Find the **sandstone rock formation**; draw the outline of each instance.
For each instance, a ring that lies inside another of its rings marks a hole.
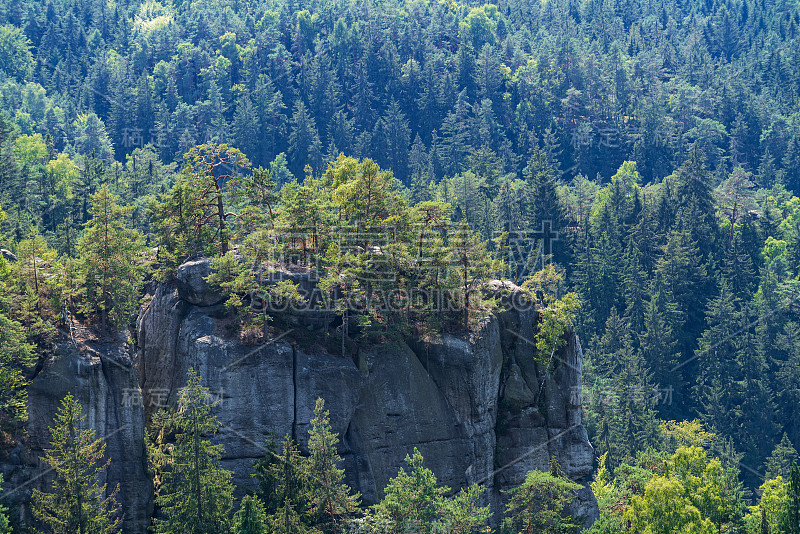
[[[152,509],[152,486],[148,475],[144,439],[144,415],[135,367],[131,357],[132,349],[123,337],[113,342],[103,343],[62,344],[58,346],[54,357],[46,361],[29,387],[29,405],[28,438],[26,443],[20,443],[0,465],[6,481],[4,488],[6,499],[12,503],[11,512],[19,519],[30,518],[30,510],[26,505],[30,500],[33,487],[44,491],[50,484],[52,473],[40,459],[43,449],[48,448],[51,440],[49,429],[53,424],[53,417],[63,397],[69,392],[81,403],[87,426],[95,430],[95,435],[106,442],[106,455],[112,461],[105,475],[109,490],[119,485],[118,500],[124,507],[123,532],[144,532]]]
[[[202,279],[209,272],[208,261],[199,260],[182,265],[176,283],[151,286],[150,297],[138,316],[134,355],[125,342],[90,348],[65,347],[34,379],[30,395],[30,441],[34,454],[48,443],[47,431],[58,400],[69,390],[79,398],[89,414],[87,420],[108,442],[108,454],[112,461],[107,481],[121,484],[120,500],[126,512],[125,533],[144,533],[152,507],[142,436],[146,419],[159,407],[174,404],[178,389],[185,384],[188,369],[193,366],[209,389],[223,400],[216,413],[222,425],[217,439],[225,445],[224,466],[233,471],[240,497],[245,488],[255,488],[256,482],[251,476],[253,462],[264,455],[267,434],[280,438],[289,433],[303,447],[307,446],[309,424],[317,397],[325,398],[334,430],[339,433],[348,484],[363,495],[363,504],[377,503],[386,484],[404,464],[404,457],[418,447],[441,483],[457,489],[476,482],[487,486],[487,500],[499,516],[506,505],[503,491],[520,484],[529,469],[547,470],[551,457],[557,458],[568,477],[585,484],[592,470],[593,451],[581,422],[581,348],[576,336],[570,333],[551,374],[543,375],[533,359],[537,311],[519,305],[487,318],[478,330],[462,336],[447,335],[432,343],[414,340],[371,347],[345,357],[332,354],[311,344],[297,343],[326,324],[320,312],[296,315],[286,322],[294,327],[294,335],[253,346],[227,334],[221,300]],[[22,452],[1,466],[10,484],[21,484],[40,473],[35,454],[25,457]],[[571,510],[591,523],[597,515],[597,502],[586,486]],[[284,272],[305,290],[313,289],[313,280],[301,274]],[[514,299],[518,288],[498,283],[495,289]],[[42,484],[46,476],[29,483],[15,500],[21,503],[34,484]],[[133,391],[142,401],[125,399]]]
[[[207,285],[160,285],[139,318],[137,333],[139,378],[146,406],[152,405],[151,392],[166,393],[172,403],[191,366],[200,373],[206,386],[224,399],[218,413],[222,426],[220,441],[226,445],[225,466],[234,471],[234,481],[243,488],[256,486],[250,475],[252,462],[263,454],[266,433],[281,437],[288,433],[304,447],[316,398],[324,397],[335,430],[342,438],[341,450],[350,486],[362,493],[365,505],[376,502],[389,479],[396,475],[406,456],[417,446],[441,482],[455,489],[478,482],[488,486],[494,509],[503,511],[505,490],[520,484],[530,468],[548,469],[551,456],[557,458],[568,477],[585,483],[592,470],[593,451],[581,422],[581,348],[576,336],[570,334],[550,376],[542,376],[534,363],[536,310],[517,306],[489,318],[470,336],[446,336],[435,342],[408,341],[363,349],[360,354],[344,357],[279,339],[263,345],[245,345],[223,334],[220,306],[191,304],[220,301],[208,295]],[[587,487],[572,508],[591,522],[597,515],[597,505]],[[320,327],[315,314],[307,324],[295,317],[296,329]]]

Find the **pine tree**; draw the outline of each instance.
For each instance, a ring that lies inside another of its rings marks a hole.
[[[491,515],[489,506],[478,506],[485,489],[482,485],[475,484],[461,490],[453,498],[444,498],[440,504],[440,516],[439,523],[442,527],[442,531],[451,534],[472,534],[485,525]]]
[[[120,208],[117,203],[120,198],[110,193],[108,186],[104,184],[96,194],[92,195],[92,218],[86,225],[86,231],[78,242],[78,249],[80,253],[80,269],[85,286],[87,303],[85,308],[92,313],[99,315],[101,328],[105,330],[112,325],[121,325],[128,319],[138,305],[138,295],[143,274],[139,256],[144,248],[144,238],[138,231],[126,228],[125,219],[133,208]]]
[[[155,522],[155,533],[160,534],[228,534],[230,527],[230,513],[233,502],[233,485],[231,481],[231,472],[220,468],[220,459],[224,451],[224,445],[212,445],[210,439],[221,425],[211,411],[220,401],[212,401],[209,390],[202,385],[200,376],[190,369],[186,386],[180,389],[176,412],[159,411],[154,418],[154,424],[160,431],[158,444],[149,446],[150,462],[163,457],[161,464],[156,466],[157,475],[161,482],[157,490],[156,504],[161,507],[162,517]],[[174,444],[164,443],[165,437],[174,433]]]
[[[405,461],[410,471],[401,468],[397,476],[391,479],[384,491],[385,495],[381,502],[374,506],[374,511],[380,516],[386,517],[392,525],[391,533],[418,532],[426,534],[432,532],[442,497],[450,489],[445,487],[437,487],[437,481],[434,473],[423,466],[423,458],[421,453],[415,448],[412,456],[407,455]]]
[[[480,304],[480,296],[477,291],[478,286],[497,270],[498,265],[490,259],[485,250],[485,244],[481,242],[476,234],[471,231],[466,221],[462,221],[455,232],[451,235],[449,244],[452,251],[452,262],[458,265],[453,274],[459,277],[462,302],[463,318],[463,329],[469,331],[471,315],[470,309],[475,308],[474,304]]]
[[[339,440],[337,435],[332,432],[328,412],[324,408],[324,399],[317,398],[309,436],[309,450],[308,469],[311,477],[310,500],[310,511],[316,519],[315,524],[324,532],[338,533],[342,531],[348,520],[358,509],[360,494],[352,495],[349,487],[343,483],[344,469],[340,468],[341,458],[336,449]]]
[[[581,486],[561,477],[555,477],[550,474],[535,469],[528,472],[523,483],[508,492],[511,498],[506,511],[506,518],[503,522],[503,530],[523,534],[536,534],[544,532],[554,534],[575,532],[578,527],[574,520],[565,513],[565,506],[573,500]]]
[[[119,487],[109,492],[106,484],[100,484],[100,476],[108,468],[108,461],[104,462],[105,444],[95,437],[94,430],[85,428],[85,416],[79,403],[70,393],[61,402],[50,431],[52,438],[51,447],[44,452],[43,461],[53,470],[55,477],[48,492],[33,489],[33,516],[46,526],[49,531],[55,534],[106,534],[118,532],[121,525],[116,497]]]
[[[706,301],[709,294],[707,269],[701,261],[697,246],[688,232],[675,232],[668,234],[663,254],[656,267],[656,273],[675,304],[682,318],[682,323],[678,329],[679,349],[685,358],[690,357],[696,341],[701,332]]]

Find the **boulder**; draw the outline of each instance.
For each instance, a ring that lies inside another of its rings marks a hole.
[[[181,298],[188,303],[197,306],[212,306],[220,303],[224,300],[221,294],[211,289],[205,278],[211,274],[210,258],[201,258],[184,263],[179,267],[176,276],[177,288]]]
[[[0,249],[0,256],[1,256],[7,261],[11,263],[16,263],[18,260],[16,255],[10,251],[6,249]]]

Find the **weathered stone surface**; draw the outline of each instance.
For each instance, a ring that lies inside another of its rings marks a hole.
[[[176,369],[176,346],[179,338],[178,334],[189,305],[181,299],[175,286],[171,284],[162,284],[157,287],[155,293],[140,311],[137,321],[137,353],[136,364],[140,386],[145,397],[145,405],[148,416],[162,403],[153,401],[156,395],[160,398],[165,388],[168,393],[177,387],[173,382],[179,375]]]
[[[255,481],[250,477],[252,462],[264,454],[263,442],[269,432],[279,438],[288,433],[305,448],[316,398],[324,397],[334,429],[340,436],[348,483],[362,493],[364,504],[377,503],[386,484],[404,465],[404,457],[418,447],[442,484],[457,488],[473,483],[486,484],[494,510],[504,509],[506,496],[501,491],[520,484],[529,469],[546,469],[554,455],[573,479],[582,481],[591,471],[593,452],[580,421],[581,353],[575,335],[568,335],[568,344],[556,356],[557,365],[551,375],[542,375],[535,363],[536,310],[520,305],[520,288],[498,282],[493,291],[510,304],[510,310],[487,318],[479,329],[465,336],[447,335],[437,342],[409,341],[410,346],[391,344],[370,348],[352,358],[299,348],[282,340],[262,346],[248,346],[220,334],[214,309],[204,306],[212,301],[193,296],[194,305],[185,290],[161,286],[140,317],[138,334],[140,379],[151,388],[169,391],[170,403],[185,381],[187,368],[193,367],[202,375],[204,384],[224,399],[217,413],[222,424],[219,441],[226,445],[225,466],[234,471],[234,481],[244,487],[254,487]],[[281,275],[296,282],[306,294],[314,291],[314,281],[307,273],[286,272]],[[596,510],[596,504],[585,494],[577,505],[583,510]],[[297,317],[283,321],[297,329]],[[196,261],[190,270],[201,271]]]
[[[390,478],[395,476],[401,467],[405,467],[404,458],[417,447],[424,456],[426,466],[434,471],[441,482],[456,488],[467,484],[469,467],[478,461],[472,443],[444,395],[410,349],[404,346],[385,346],[368,352],[367,358],[371,369],[361,389],[360,401],[356,409],[347,438],[358,461],[354,462],[356,472],[351,475],[351,485],[361,492],[365,503],[377,502]]]
[[[329,411],[332,429],[341,436],[345,435],[359,400],[361,387],[361,375],[351,359],[324,353],[308,353],[295,346],[295,387],[296,409],[294,420],[294,435],[301,447],[307,447],[309,429],[317,398],[324,398],[325,406]]]
[[[107,482],[109,491],[119,484],[120,491],[117,498],[123,509],[123,531],[129,533],[145,533],[152,508],[152,487],[147,472],[146,453],[144,443],[144,414],[135,368],[130,357],[130,348],[123,338],[112,343],[72,345],[66,344],[59,346],[56,357],[48,360],[29,388],[29,417],[28,426],[30,455],[13,457],[6,461],[3,470],[8,477],[7,481],[21,485],[21,489],[9,496],[16,503],[15,512],[28,519],[30,510],[21,505],[29,500],[33,488],[45,490],[53,477],[51,471],[39,458],[45,448],[49,448],[51,439],[49,428],[53,426],[53,417],[64,396],[69,392],[79,401],[83,409],[86,427],[94,429],[97,437],[106,442],[106,455],[111,461],[103,482]]]
[[[212,290],[205,279],[211,272],[210,262],[208,258],[203,258],[187,262],[181,265],[178,269],[176,278],[178,290],[182,299],[191,304],[198,306],[211,306],[222,302],[222,297],[219,293]]]
[[[1,256],[7,261],[12,263],[16,263],[18,260],[16,255],[10,251],[6,249],[0,249],[0,256]]]
[[[199,260],[180,266],[178,283],[158,285],[137,319],[135,368],[119,342],[119,361],[106,354],[65,357],[42,370],[31,392],[31,440],[40,450],[57,400],[68,390],[78,391],[100,436],[130,424],[134,433],[123,430],[109,438],[109,452],[115,471],[109,472],[109,480],[124,480],[126,532],[136,532],[152,509],[141,441],[144,421],[158,406],[173,405],[191,366],[201,375],[204,385],[223,401],[215,411],[222,426],[216,440],[225,445],[224,467],[233,471],[238,497],[257,484],[251,476],[253,462],[265,454],[265,441],[270,433],[278,439],[288,434],[306,448],[309,424],[317,397],[325,398],[334,430],[339,433],[348,483],[363,495],[363,504],[377,503],[388,480],[404,465],[404,458],[417,447],[442,484],[457,488],[476,482],[488,486],[487,501],[499,516],[507,503],[504,491],[521,483],[529,469],[546,469],[554,456],[572,479],[585,484],[592,468],[593,452],[581,423],[581,349],[576,337],[570,334],[549,376],[537,369],[535,352],[536,310],[519,306],[520,289],[497,281],[493,290],[511,309],[488,317],[477,330],[466,335],[447,335],[435,343],[416,340],[364,348],[348,357],[300,347],[284,338],[255,346],[226,335],[218,298],[202,280],[208,273],[208,261]],[[584,489],[572,507],[591,521],[598,511],[590,490]],[[15,450],[16,481],[35,472],[35,459],[24,458],[24,449]],[[279,318],[296,333],[316,325],[300,314]],[[144,407],[124,408],[122,399],[127,389],[140,387]],[[308,274],[288,272],[284,276],[298,283],[303,291],[313,292],[315,281]],[[333,318],[321,314],[323,326]]]
[[[516,363],[512,363],[506,376],[503,388],[503,397],[509,404],[512,407],[520,409],[532,405],[536,402],[536,398],[527,383],[523,377],[521,369]]]

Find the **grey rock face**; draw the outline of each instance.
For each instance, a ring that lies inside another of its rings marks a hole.
[[[414,340],[365,348],[350,358],[301,347],[282,338],[258,345],[245,344],[227,334],[219,304],[221,297],[211,292],[203,280],[210,270],[205,259],[181,265],[176,283],[158,285],[138,315],[135,354],[131,357],[125,341],[79,353],[67,348],[34,379],[30,394],[30,440],[34,455],[26,455],[23,446],[12,451],[13,458],[0,461],[9,488],[39,474],[37,455],[49,441],[47,430],[60,397],[72,390],[87,410],[87,423],[108,438],[109,485],[120,483],[126,533],[143,534],[153,507],[142,436],[145,422],[158,407],[174,405],[178,389],[184,386],[190,366],[201,375],[204,385],[223,401],[216,412],[222,426],[216,440],[225,445],[224,467],[233,471],[238,497],[258,484],[251,475],[253,462],[266,454],[265,441],[269,433],[279,440],[287,434],[307,448],[309,424],[317,397],[324,399],[340,444],[348,484],[362,495],[363,504],[377,503],[387,482],[405,465],[404,458],[418,448],[440,482],[455,489],[479,482],[487,487],[486,498],[497,518],[506,506],[505,490],[520,484],[530,469],[546,470],[552,457],[557,458],[568,477],[585,484],[592,470],[593,451],[581,422],[582,353],[577,338],[570,333],[551,374],[536,368],[534,341],[537,311],[517,308],[488,317],[479,329],[464,336],[448,335],[433,343]],[[284,322],[305,335],[318,335],[330,318],[321,321],[313,314],[297,315]],[[571,508],[590,524],[597,515],[597,504],[587,485]],[[307,292],[313,292],[315,279],[295,273],[285,273]],[[21,506],[30,495],[31,483],[14,500]],[[497,291],[518,291],[514,286],[497,283]]]
[[[22,519],[31,519],[28,506],[33,488],[45,491],[53,478],[48,466],[39,459],[44,449],[49,448],[51,439],[49,428],[53,425],[53,417],[64,396],[70,392],[82,405],[86,426],[95,430],[95,435],[106,443],[106,456],[111,462],[103,480],[111,492],[118,484],[120,489],[117,499],[123,509],[123,531],[133,533],[145,533],[152,508],[152,486],[148,476],[144,437],[144,413],[134,364],[130,356],[131,349],[123,338],[109,344],[59,345],[56,357],[47,361],[29,388],[28,454],[12,456],[1,465],[6,479],[4,490],[19,488],[8,496],[13,504],[13,511]]]
[[[489,487],[488,498],[496,512],[502,512],[506,503],[503,490],[519,485],[530,468],[546,470],[553,456],[572,479],[585,483],[592,470],[593,452],[581,423],[580,391],[582,354],[576,337],[570,334],[550,376],[537,369],[534,356],[537,313],[532,309],[511,310],[488,318],[478,330],[466,336],[446,336],[434,343],[386,344],[364,350],[351,358],[303,349],[282,339],[262,345],[245,345],[220,333],[219,312],[211,304],[218,303],[196,279],[205,275],[207,263],[200,260],[183,265],[177,286],[161,286],[139,316],[137,365],[146,407],[158,396],[174,403],[176,391],[184,384],[189,366],[199,371],[205,385],[223,400],[217,414],[222,424],[218,440],[226,446],[225,466],[234,471],[234,482],[242,488],[255,488],[251,463],[263,455],[266,436],[292,436],[303,448],[307,446],[309,424],[317,397],[325,399],[334,429],[340,436],[348,483],[363,495],[364,504],[377,503],[387,482],[404,466],[404,457],[418,447],[441,483],[456,488],[479,482]],[[572,509],[591,523],[598,510],[590,490],[582,492]],[[299,316],[287,322],[300,331],[321,328],[313,318]],[[295,273],[284,273],[308,293],[314,291],[314,279]],[[497,290],[515,293],[517,287],[499,284]]]
[[[179,267],[176,277],[178,290],[182,299],[191,304],[198,306],[212,306],[223,301],[220,294],[212,290],[205,279],[211,273],[210,262],[208,258],[203,258],[197,260],[186,262]]]

